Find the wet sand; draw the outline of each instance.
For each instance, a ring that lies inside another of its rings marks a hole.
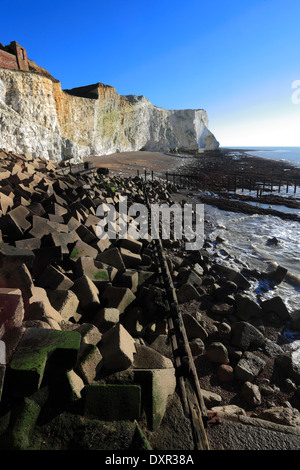
[[[117,173],[125,175],[136,176],[138,171],[142,174],[146,170],[150,172],[163,173],[177,169],[185,165],[196,157],[190,156],[184,156],[165,154],[160,152],[140,151],[135,152],[123,152],[87,158],[84,161],[94,162],[95,167],[108,167],[111,173]]]

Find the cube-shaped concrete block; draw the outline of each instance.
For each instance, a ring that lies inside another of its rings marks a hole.
[[[30,238],[26,239],[18,240],[15,242],[16,248],[20,249],[33,250],[39,249],[41,245],[41,240],[38,238]]]
[[[145,409],[149,428],[153,431],[157,430],[165,414],[169,395],[171,395],[175,392],[176,386],[176,379],[174,367],[169,369],[137,370],[134,373],[135,381],[141,385],[142,391],[142,407]]]
[[[135,348],[136,346],[136,353],[134,357],[133,367],[136,369],[173,369],[173,364],[172,360],[164,356],[154,349],[148,346],[142,344],[136,343]]]
[[[103,334],[101,342],[99,344],[99,348],[103,358],[103,366],[109,370],[124,370],[131,366],[134,360],[134,355],[136,351],[134,339],[120,323],[119,323]]]
[[[54,309],[58,311],[61,316],[63,320],[68,320],[76,315],[77,309],[79,305],[79,300],[74,292],[70,290],[50,290],[52,291],[47,291],[48,297],[51,304]]]
[[[85,344],[89,344],[96,345],[101,341],[102,335],[98,328],[93,324],[88,323],[84,323],[75,328],[74,331],[78,331],[81,335],[82,336],[82,340]]]
[[[122,239],[120,243],[120,245],[121,247],[131,251],[131,252],[139,254],[141,252],[143,245],[141,241],[128,237],[126,239]]]
[[[120,281],[122,285],[123,286],[129,288],[134,294],[137,292],[138,286],[139,276],[138,271],[132,270],[126,270],[126,271],[122,273]]]
[[[142,260],[141,255],[137,253],[135,253],[129,250],[124,248],[120,248],[120,252],[124,263],[127,269],[128,268],[135,268],[139,266],[141,264]]]
[[[100,352],[96,345],[89,344],[82,344],[80,349],[79,356],[76,368],[80,376],[85,383],[91,383],[96,377],[102,366],[102,357]]]
[[[31,290],[32,294],[29,300],[29,305],[28,309],[26,313],[26,320],[44,320],[48,319],[53,320],[59,324],[62,322],[62,318],[60,314],[57,310],[53,308],[48,298],[46,290],[42,288],[34,286]]]
[[[84,310],[85,309],[89,309],[99,308],[100,304],[99,295],[99,290],[93,282],[88,276],[84,275],[74,281],[74,286],[71,288],[78,298],[80,303],[80,307]]]
[[[117,247],[113,247],[108,249],[97,255],[97,260],[108,265],[116,267],[117,269],[121,271],[125,270],[125,265],[119,250]]]
[[[141,388],[137,385],[120,385],[110,384],[104,385],[92,384],[85,387],[85,414],[97,416],[99,419],[108,421],[125,420],[130,420],[132,421],[140,418],[141,410]]]
[[[38,279],[37,278],[36,284],[40,287],[48,288],[54,290],[56,289],[65,290],[71,289],[74,284],[72,280],[58,269],[51,265],[50,265]]]
[[[71,401],[73,401],[81,399],[82,395],[82,390],[84,389],[85,385],[82,379],[74,370],[71,370],[66,372],[67,383],[68,383],[70,391],[70,397]]]
[[[93,324],[97,326],[102,333],[106,332],[108,330],[118,323],[120,318],[120,312],[118,309],[114,308],[105,308],[101,309],[94,315],[93,320]]]
[[[83,257],[79,257],[77,261],[75,267],[77,276],[80,277],[84,275],[88,277],[96,284],[98,288],[106,284],[111,281],[110,274],[108,269],[103,268],[103,264],[97,261],[90,257],[85,256]]]
[[[124,312],[127,307],[135,300],[135,296],[129,288],[111,286],[107,286],[104,291],[101,297],[101,301],[103,298],[103,303],[105,307],[111,308],[115,308],[119,310],[120,314]]]
[[[9,387],[14,395],[21,396],[28,396],[38,390],[42,382],[44,376],[46,364],[55,368],[57,374],[60,372],[72,369],[76,364],[79,349],[81,342],[81,336],[78,332],[72,331],[61,331],[38,328],[28,328],[25,332],[10,362],[8,370]]]
[[[70,260],[76,262],[79,257],[84,256],[88,256],[94,259],[97,257],[98,251],[98,250],[81,240],[78,240],[75,245],[72,249],[70,253]]]
[[[5,332],[5,331],[11,328],[21,326],[24,318],[24,305],[21,290],[12,288],[0,288],[0,338]]]
[[[0,265],[3,270],[7,269],[7,266],[10,270],[14,266],[25,264],[29,269],[33,266],[34,258],[35,260],[35,255],[33,251],[26,249],[21,249],[10,245],[5,243],[0,246]]]

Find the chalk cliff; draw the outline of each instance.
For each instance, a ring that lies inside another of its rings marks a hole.
[[[55,160],[70,159],[80,161],[83,157],[113,153],[117,151],[146,150],[187,152],[215,148],[219,145],[214,136],[208,129],[208,119],[205,110],[167,110],[154,106],[143,96],[122,96],[112,87],[100,83],[71,90],[62,90],[60,82],[40,73],[11,70],[0,68],[0,147],[20,153],[28,152],[35,156],[41,156]]]

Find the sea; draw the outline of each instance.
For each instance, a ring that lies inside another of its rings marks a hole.
[[[237,147],[241,150],[247,151],[247,154],[257,156],[274,160],[278,160],[285,161],[294,165],[300,168],[300,147],[254,147],[248,146],[250,147]],[[229,148],[234,150],[233,146]]]
[[[300,311],[300,222],[282,219],[272,215],[252,215],[221,210],[212,206],[205,205],[205,218],[211,221],[212,230],[208,237],[214,241],[218,235],[226,241],[218,245],[219,261],[240,268],[256,269],[260,272],[274,271],[278,265],[287,269],[288,273],[282,283],[275,287],[261,281],[255,280],[249,281],[253,284],[251,290],[255,298],[263,300],[279,295],[283,300],[291,314],[295,315],[296,311]],[[275,160],[284,160],[300,168],[300,147],[239,147],[235,149],[230,147],[234,153],[244,149],[247,154]],[[300,363],[300,331],[294,331],[287,326],[284,333],[284,341],[290,344]],[[291,209],[282,204],[272,208],[285,212],[292,212],[300,215],[300,209]],[[293,187],[288,195],[284,193],[284,197],[291,197],[300,200],[300,189],[294,194]],[[279,242],[276,246],[267,244],[267,241],[275,236]],[[258,204],[262,207],[269,207],[268,205]]]

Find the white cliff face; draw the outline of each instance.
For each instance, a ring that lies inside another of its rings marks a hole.
[[[171,111],[153,106],[145,97],[127,96],[120,96],[113,87],[97,84],[98,98],[94,99],[74,96],[62,90],[60,83],[36,73],[0,69],[0,147],[20,153],[28,152],[33,155],[60,160],[72,158],[76,162],[87,156],[109,154],[118,151],[134,151],[142,149],[160,151],[191,152],[218,147],[218,143],[208,128],[207,116],[205,110],[185,110]]]

